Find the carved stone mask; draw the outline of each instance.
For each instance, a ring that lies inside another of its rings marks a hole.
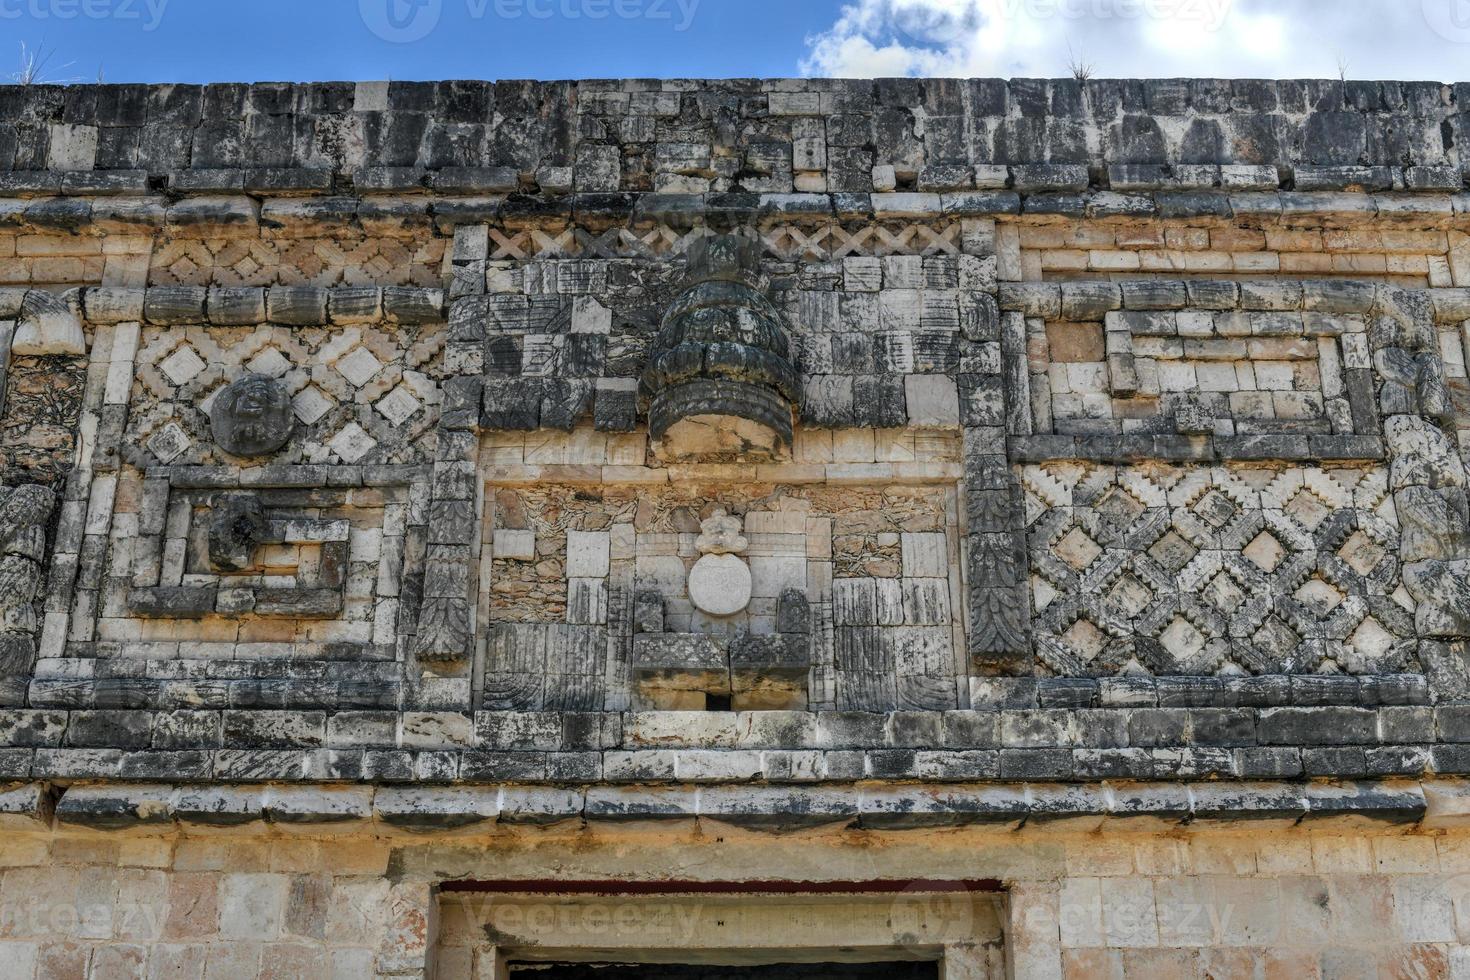
[[[210,561],[215,568],[222,571],[235,572],[247,570],[254,565],[254,553],[265,536],[267,526],[260,500],[253,494],[233,494],[218,498],[210,520],[208,539]]]
[[[276,381],[260,375],[249,375],[224,388],[215,398],[211,412],[211,427],[216,444],[232,455],[248,457],[266,455],[278,450],[288,442],[294,429],[295,419],[289,395]]]
[[[743,535],[743,523],[739,518],[731,517],[725,509],[717,508],[710,518],[701,523],[701,534],[696,543],[696,548],[703,554],[737,554],[748,549],[749,545],[748,541]]]

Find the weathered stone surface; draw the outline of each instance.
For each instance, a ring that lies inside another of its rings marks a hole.
[[[488,830],[517,781],[526,824],[580,817],[582,786],[633,780],[770,784],[772,808],[806,806],[786,785],[828,781],[850,805],[855,781],[963,786],[1006,778],[1079,781],[1040,793],[1058,823],[1269,819],[1412,808],[1411,798],[1345,792],[1304,811],[1301,790],[1254,791],[1236,781],[1401,778],[1465,769],[1470,526],[1464,466],[1466,276],[1458,88],[1370,84],[892,80],[869,82],[283,85],[17,91],[0,114],[0,214],[14,283],[0,292],[0,335],[12,338],[3,423],[5,487],[44,482],[57,501],[3,549],[10,587],[0,641],[0,775],[7,779],[415,783],[444,790],[367,805],[359,793],[175,801],[205,823],[376,819],[390,831]],[[879,787],[872,822],[1012,821],[992,800]],[[735,793],[701,804],[675,794],[595,808],[785,826]],[[1090,782],[1210,779],[1214,790],[1141,793],[1100,817]],[[212,445],[202,420],[237,408],[232,377],[260,402]],[[649,749],[645,707],[678,714]]]
[[[209,553],[212,564],[220,570],[232,572],[243,571],[253,566],[255,551],[265,538],[267,531],[266,519],[258,496],[251,494],[229,494],[216,499],[214,511],[210,519],[209,538]]]
[[[744,561],[733,555],[721,555],[709,554],[700,559],[690,572],[688,586],[690,599],[701,611],[716,617],[731,616],[744,610],[750,602],[752,593],[752,581],[750,569]]]
[[[650,432],[658,452],[668,459],[749,460],[780,458],[788,453],[792,442],[792,407],[801,405],[800,383],[789,359],[789,342],[781,314],[760,291],[758,245],[749,239],[720,236],[699,239],[688,252],[687,287],[666,312],[640,386],[650,400]]]
[[[878,79],[0,87],[0,247],[0,354],[7,365],[0,422],[0,848],[3,963],[18,976],[457,976],[501,971],[485,906],[522,908],[472,891],[510,881],[779,882],[757,899],[790,950],[840,908],[863,945],[920,952],[954,976],[1451,976],[1464,971],[1457,907],[1470,742],[1470,505],[1466,498],[1470,293],[1464,85],[1327,81]],[[209,414],[247,374],[270,384],[264,448],[215,444]],[[540,911],[745,908],[745,898],[546,895]],[[688,574],[699,561],[743,570],[736,588]],[[872,896],[806,896],[853,880]],[[963,935],[932,941],[924,930],[954,921]]]
[[[28,290],[22,303],[10,346],[11,354],[29,356],[52,355],[85,355],[87,351],[85,335],[77,315],[66,301],[44,290]]]
[[[1410,486],[1464,488],[1466,484],[1465,467],[1442,430],[1420,417],[1411,415],[1393,415],[1384,421],[1385,439],[1393,458],[1392,477],[1395,490]]]
[[[211,431],[215,440],[223,450],[235,456],[252,457],[268,455],[278,450],[290,440],[296,421],[289,396],[274,380],[260,375],[250,375],[229,385],[215,397],[211,411]]]
[[[56,495],[49,489],[36,484],[0,492],[0,679],[0,704],[24,703],[18,689],[34,669],[41,623],[37,602],[42,593],[44,564],[46,560],[46,527],[56,503]]]

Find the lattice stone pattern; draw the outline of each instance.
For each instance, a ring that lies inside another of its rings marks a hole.
[[[1374,466],[1311,467],[1247,466],[1191,469],[1161,465],[1114,467],[1065,462],[1027,467],[1022,471],[1032,566],[1031,584],[1038,655],[1046,669],[1068,676],[1102,676],[1124,671],[1176,674],[1391,672],[1415,668],[1413,601],[1401,584],[1398,563],[1398,526],[1385,468]]]

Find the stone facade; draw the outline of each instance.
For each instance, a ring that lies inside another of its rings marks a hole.
[[[943,977],[1470,977],[1466,892],[1470,788],[1470,87],[1415,82],[905,80],[0,87],[0,977],[504,977],[518,964],[607,958],[724,968],[784,962],[939,962]]]

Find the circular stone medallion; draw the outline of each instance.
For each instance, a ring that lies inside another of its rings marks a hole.
[[[211,406],[211,428],[216,443],[230,455],[245,457],[267,455],[278,450],[288,442],[294,429],[295,419],[290,397],[282,386],[270,378],[260,375],[247,375],[219,392]]]
[[[691,600],[698,609],[710,616],[730,616],[743,611],[749,604],[752,594],[752,577],[748,566],[738,556],[726,555],[706,555],[696,563],[689,575],[688,587]]]

